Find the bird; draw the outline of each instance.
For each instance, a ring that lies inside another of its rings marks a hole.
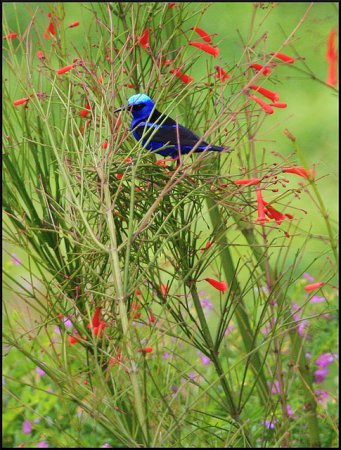
[[[159,112],[155,107],[155,102],[147,95],[142,93],[131,96],[128,100],[127,105],[116,109],[114,113],[124,110],[130,110],[133,116],[130,128],[134,137],[137,141],[141,141],[144,148],[150,151],[155,152],[165,157],[171,157],[175,160],[179,160],[181,155],[187,154],[200,142],[194,152],[213,151],[221,152],[231,150],[228,148],[209,144],[204,141],[191,130],[179,124],[174,120],[166,115]]]

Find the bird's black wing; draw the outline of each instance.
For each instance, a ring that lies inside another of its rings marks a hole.
[[[152,135],[151,141],[161,143],[177,146],[180,142],[180,146],[193,146],[201,139],[197,135],[190,130],[177,123],[172,119],[168,117],[162,116],[159,112],[155,110],[150,118],[146,121],[141,122],[133,129],[140,138],[147,139]],[[206,143],[202,141],[201,144],[205,145]]]

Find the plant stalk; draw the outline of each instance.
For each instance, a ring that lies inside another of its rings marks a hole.
[[[111,197],[108,182],[106,179],[103,184],[105,205],[107,220],[110,236],[110,256],[115,288],[117,295],[119,310],[119,314],[127,353],[130,365],[130,369],[128,373],[133,389],[134,395],[135,409],[139,424],[142,431],[145,443],[148,444],[148,436],[142,399],[137,373],[137,364],[134,360],[133,349],[132,351],[131,344],[133,341],[129,325],[128,313],[125,301],[124,300],[124,295],[119,258],[117,247],[117,241],[111,205]]]

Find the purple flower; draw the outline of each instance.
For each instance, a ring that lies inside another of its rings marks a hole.
[[[103,444],[101,448],[112,448],[110,444],[106,443],[104,444]]]
[[[66,328],[72,328],[73,326],[72,322],[68,317],[64,317],[62,320]]]
[[[275,395],[280,394],[280,384],[278,380],[275,380],[271,387],[271,394]]]
[[[199,375],[193,372],[190,372],[188,375],[188,376],[191,380],[195,380],[198,376]]]
[[[39,448],[49,448],[49,447],[46,441],[41,441],[39,442],[38,442],[36,447]]]
[[[274,417],[273,419],[269,420],[262,421],[262,424],[268,429],[274,429],[275,427],[275,425],[277,421]]]
[[[287,404],[286,408],[287,410],[287,414],[290,418],[291,417],[295,414],[294,413],[292,409],[291,405]]]
[[[209,365],[211,362],[210,358],[209,358],[205,355],[199,352],[198,354],[201,360],[201,363],[204,365]]]
[[[273,327],[276,323],[276,318],[272,318],[265,327],[263,327],[261,331],[264,336],[267,336],[265,335],[269,334]]]
[[[311,359],[312,355],[310,352],[306,352],[305,355],[305,356],[307,359]]]
[[[40,418],[36,418],[35,420],[34,418],[34,423],[40,423],[41,419]]]
[[[326,314],[322,314],[321,317],[328,320],[333,318],[333,315],[329,313],[324,313]]]
[[[42,377],[46,374],[44,370],[43,370],[39,367],[37,366],[35,370],[37,374],[41,377]]]
[[[234,330],[234,326],[235,325],[232,324],[228,325],[225,331],[224,335],[227,336]]]
[[[327,367],[323,367],[318,369],[314,372],[314,380],[316,383],[320,383],[323,382],[328,374],[328,369]]]
[[[328,401],[329,395],[328,391],[324,390],[320,390],[318,389],[314,391],[317,398],[317,400],[325,409]]]
[[[20,266],[22,263],[19,257],[14,253],[11,254],[12,259],[12,263],[15,265]]]
[[[292,309],[293,313],[295,311],[301,310],[299,309],[301,308],[298,304],[294,303],[292,305]]]
[[[334,360],[338,358],[338,355],[334,353],[335,354],[329,353],[323,353],[316,359],[315,363],[319,368],[323,368],[327,366],[333,362]]]
[[[312,282],[314,281],[314,277],[312,277],[309,273],[305,272],[304,271],[303,277],[309,281]]]
[[[23,422],[22,429],[23,433],[26,434],[30,434],[32,431],[32,423],[30,421],[26,420]]]
[[[164,351],[163,358],[164,359],[166,360],[169,359],[171,355],[170,354],[170,353],[166,351],[165,353]]]
[[[205,311],[209,311],[213,308],[213,304],[210,301],[208,297],[205,298],[200,300],[200,302],[202,306]]]
[[[304,337],[305,336],[307,332],[306,327],[308,326],[308,322],[305,318],[304,320],[302,320],[298,326],[298,334],[302,337]]]
[[[171,388],[171,392],[172,390],[173,394],[176,394],[178,391],[178,387],[176,385],[172,385]]]
[[[299,322],[300,322],[297,328],[298,332],[298,334],[302,337],[304,337],[305,336],[307,332],[306,328],[308,325],[308,321],[305,319],[302,320],[301,313],[302,312],[294,313],[294,312],[298,311],[302,308],[297,304],[295,303],[293,304],[292,305],[292,310],[293,314],[292,316],[294,321]]]
[[[326,298],[325,297],[321,297],[317,295],[315,295],[311,298],[310,302],[313,303],[321,303],[326,301]]]

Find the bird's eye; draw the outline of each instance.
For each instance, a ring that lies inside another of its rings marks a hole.
[[[132,106],[132,110],[137,111],[142,110],[145,106],[145,104],[143,103],[139,103],[141,104],[136,104]]]

